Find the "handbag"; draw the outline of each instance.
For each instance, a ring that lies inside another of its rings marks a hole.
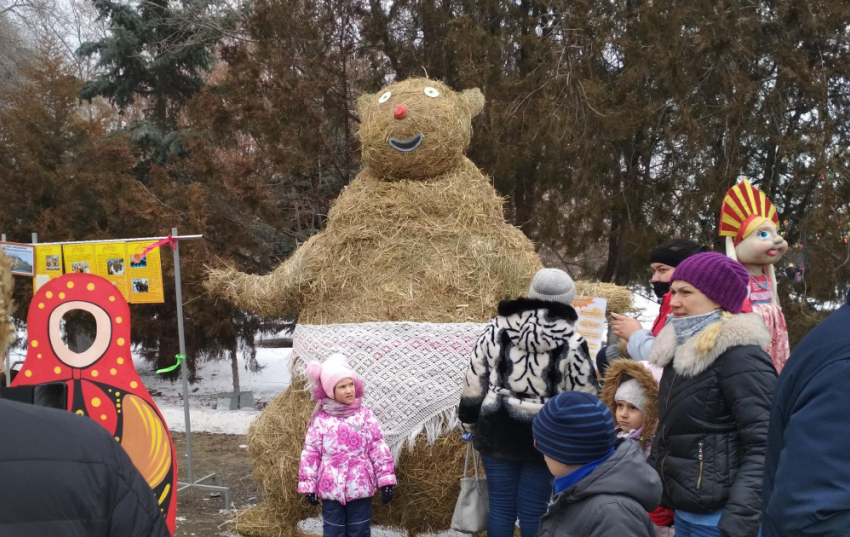
[[[468,442],[463,475],[460,480],[460,492],[451,521],[451,529],[466,533],[485,531],[487,527],[487,520],[489,509],[489,492],[486,478],[480,478],[478,469],[479,461],[471,441]],[[474,470],[474,477],[467,477],[471,453],[472,455]]]

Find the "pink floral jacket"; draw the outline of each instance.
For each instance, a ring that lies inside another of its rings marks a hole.
[[[368,408],[362,406],[349,417],[335,417],[321,411],[316,414],[308,430],[300,460],[298,494],[316,493],[322,500],[334,500],[342,504],[354,500],[369,497],[375,494],[377,488],[396,484],[393,459],[384,439],[378,420]]]

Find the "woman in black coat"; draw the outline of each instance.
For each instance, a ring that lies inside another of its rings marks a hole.
[[[712,535],[728,537],[755,537],[759,532],[762,478],[771,400],[776,382],[776,371],[764,349],[771,340],[770,334],[759,315],[740,313],[748,291],[748,273],[743,266],[719,253],[707,252],[688,258],[677,267],[672,278],[671,303],[673,317],[657,337],[649,357],[651,363],[664,368],[659,390],[659,425],[650,460],[660,475],[663,486],[662,505],[675,510],[676,537]]]

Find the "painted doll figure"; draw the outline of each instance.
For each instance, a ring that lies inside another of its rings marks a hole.
[[[727,255],[743,264],[750,274],[749,299],[755,313],[760,314],[772,335],[771,344],[766,350],[771,357],[777,372],[781,371],[790,354],[786,322],[779,303],[774,266],[788,250],[788,244],[778,232],[778,215],[774,206],[764,193],[756,189],[746,179],[729,189],[725,197],[721,213],[720,235],[726,237]]]
[[[108,430],[125,451],[153,491],[170,533],[174,535],[176,519],[176,497],[177,469],[173,443],[164,419],[141,381],[134,367],[130,349],[130,309],[125,299],[112,283],[99,276],[88,274],[66,274],[42,286],[33,297],[28,314],[28,345],[26,359],[12,386],[34,385],[51,382],[63,382],[67,385],[68,411],[87,416]],[[61,321],[66,313],[75,310],[87,311],[95,318],[96,332],[92,346],[81,352],[74,352],[65,345],[60,331]]]

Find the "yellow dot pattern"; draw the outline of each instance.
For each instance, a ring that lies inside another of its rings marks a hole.
[[[53,297],[53,293],[51,291],[47,291],[45,295],[47,299],[48,298],[49,299]]]
[[[110,296],[109,299],[110,302],[114,302],[115,300],[115,296]]]
[[[31,343],[31,346],[34,348],[38,347],[38,342],[37,340],[33,340]]]
[[[117,341],[117,345],[122,346],[123,346],[125,342],[124,338],[118,338]]]
[[[91,372],[91,376],[93,377],[97,377],[99,374],[100,373],[96,370],[92,370]]]
[[[42,358],[42,354],[40,353],[38,353],[37,356],[38,359],[41,359]]]
[[[95,289],[95,285],[93,283],[89,283],[87,286],[87,288],[89,291],[93,291]]]
[[[92,406],[96,408],[100,406],[101,404],[101,400],[98,398],[96,397],[91,400],[91,402]]]
[[[120,317],[116,317],[116,320],[115,318],[116,323],[120,324],[122,322],[122,318]]]
[[[101,420],[105,421],[107,418],[108,417],[104,414],[103,413],[100,417]]]
[[[124,359],[121,357],[120,357],[116,360],[119,365],[122,365],[124,363]]]
[[[65,297],[65,293],[64,292],[60,292],[59,294],[59,298],[62,299],[66,298]]]
[[[78,415],[84,415],[84,412],[81,410],[77,410],[75,413]]]
[[[59,374],[61,373],[61,368],[57,366],[57,367],[54,368],[54,373]]]
[[[130,386],[134,389],[138,387],[138,383],[135,381],[131,381]]]
[[[71,289],[72,288],[74,287],[74,282],[70,281],[68,282],[67,283],[67,288]]]
[[[116,442],[120,442],[120,438],[117,436],[113,437],[115,438]]]
[[[45,306],[44,303],[39,303],[38,306],[39,309],[44,309]]]
[[[32,371],[30,370],[26,370],[25,372],[25,376],[27,377],[31,377],[32,375]]]
[[[110,373],[111,375],[115,375],[117,374],[117,370],[115,368],[111,368],[113,369],[110,369]]]

